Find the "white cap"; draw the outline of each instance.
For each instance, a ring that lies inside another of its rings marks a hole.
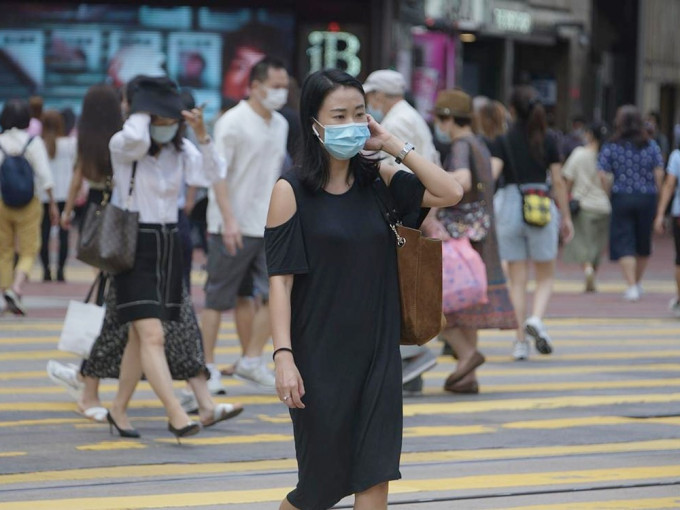
[[[384,69],[372,72],[367,78],[363,86],[365,93],[379,91],[389,95],[403,95],[406,90],[406,82],[402,74],[396,71]]]

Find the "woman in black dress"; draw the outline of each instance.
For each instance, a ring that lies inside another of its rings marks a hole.
[[[427,211],[422,208],[451,206],[460,200],[464,191],[452,176],[419,155],[411,145],[389,134],[366,113],[364,92],[360,83],[343,71],[329,70],[311,74],[303,85],[301,103],[304,148],[301,168],[286,174],[274,187],[265,236],[271,286],[270,299],[278,397],[289,407],[293,423],[300,482],[281,504],[281,509],[326,510],[348,494],[356,494],[355,509],[387,508],[388,481],[400,478],[399,467],[402,431],[401,362],[399,352],[400,312],[395,240],[383,217],[372,184],[379,177],[387,184],[405,225],[417,228]],[[403,161],[414,173],[406,172],[360,155],[360,150],[385,151]]]

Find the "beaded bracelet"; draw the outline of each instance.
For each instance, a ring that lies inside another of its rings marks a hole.
[[[291,353],[292,354],[293,354],[293,350],[290,348],[286,347],[282,347],[275,350],[274,351],[272,357],[272,358],[275,362],[275,357],[279,351],[286,351]]]

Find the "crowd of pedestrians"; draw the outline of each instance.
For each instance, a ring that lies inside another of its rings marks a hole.
[[[341,70],[313,72],[292,98],[291,78],[282,62],[266,56],[250,69],[247,96],[221,113],[211,131],[192,95],[165,76],[137,76],[120,90],[97,84],[87,91],[75,125],[69,111],[44,109],[40,98],[6,100],[0,117],[0,286],[7,311],[24,316],[23,287],[39,254],[45,282],[66,282],[70,230],[92,210],[109,204],[137,213],[138,225],[133,268],[113,275],[93,269],[93,297],[106,308],[101,331],[81,366],[49,361],[47,375],[73,396],[79,413],[127,438],[140,437],[126,411],[139,381],[144,376],[166,411],[168,431],[179,440],[242,413],[239,403],[215,403],[213,396],[224,393],[223,377],[237,377],[274,393],[291,409],[300,482],[281,504],[282,509],[328,508],[348,494],[356,494],[356,508],[385,508],[389,481],[399,478],[402,425],[402,396],[422,392],[422,374],[437,363],[430,346],[399,346],[400,311],[395,240],[380,207],[375,186],[386,187],[401,222],[451,246],[464,244],[485,268],[476,278],[481,297],[463,306],[443,310],[446,322],[439,337],[458,364],[442,385],[447,392],[468,394],[481,392],[475,371],[486,361],[479,343],[479,329],[514,330],[513,359],[526,360],[533,350],[548,356],[556,348],[543,321],[549,308],[560,245],[564,261],[582,267],[585,292],[595,292],[604,250],[620,265],[626,288],[623,299],[634,303],[643,298],[643,278],[652,248],[652,231],[666,231],[668,204],[676,250],[675,275],[680,296],[680,150],[671,151],[667,171],[663,167],[669,144],[658,131],[658,116],[652,113],[645,119],[634,105],[620,107],[611,132],[606,125],[577,118],[566,136],[548,128],[547,111],[535,90],[525,85],[515,87],[507,105],[457,89],[439,91],[429,122],[409,103],[407,81],[396,70],[374,70],[363,84]],[[224,312],[233,311],[241,352],[234,366],[218,368],[214,355]],[[198,320],[191,294],[192,241],[195,237],[207,239],[205,302]],[[118,378],[118,390],[109,409],[102,405],[98,389],[102,378]],[[196,222],[196,195],[207,194],[205,217]],[[262,352],[273,341],[274,371]],[[527,305],[531,270],[536,283],[532,301]],[[174,392],[172,380],[187,381],[187,388]],[[58,245],[56,268],[51,261],[52,242]],[[669,304],[680,317],[680,297]],[[299,114],[285,105],[299,104]]]

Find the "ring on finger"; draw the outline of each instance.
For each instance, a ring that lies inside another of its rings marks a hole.
[[[286,396],[281,399],[285,402],[286,401],[290,398],[290,396]]]

